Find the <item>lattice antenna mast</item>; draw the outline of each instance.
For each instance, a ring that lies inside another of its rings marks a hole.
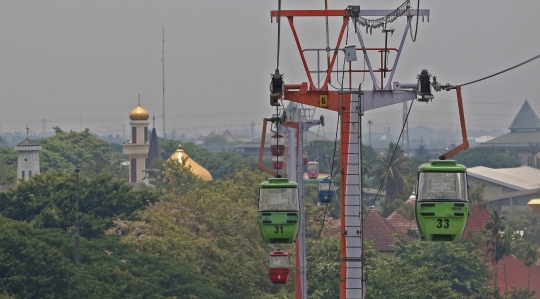
[[[76,191],[75,195],[76,199],[75,210],[76,210],[75,231],[75,236],[74,261],[75,265],[80,263],[80,233],[79,212],[79,174],[80,170],[78,166],[78,164],[75,170],[76,176]]]
[[[163,81],[162,79],[163,87],[163,137],[166,138],[165,115],[165,80],[164,61],[164,29],[163,27],[162,36],[162,75]]]

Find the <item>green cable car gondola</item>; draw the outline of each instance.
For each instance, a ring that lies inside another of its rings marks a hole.
[[[459,241],[466,225],[468,217],[468,201],[466,169],[464,165],[458,164],[453,160],[431,160],[431,162],[420,165],[419,168],[416,204],[416,216],[418,225],[422,238],[429,241]]]
[[[300,215],[298,196],[298,183],[290,181],[286,178],[268,178],[270,180],[260,183],[258,222],[263,239],[268,243],[292,243],[295,239],[299,229]]]

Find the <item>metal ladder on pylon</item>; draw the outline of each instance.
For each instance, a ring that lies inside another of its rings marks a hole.
[[[362,268],[363,258],[362,216],[361,193],[361,113],[362,109],[360,105],[361,91],[357,91],[360,93],[351,95],[351,100],[341,100],[341,106],[342,110],[341,117],[341,139],[342,143],[341,154],[341,187],[342,215],[343,219],[341,232],[343,245],[341,255],[341,277],[341,283],[345,283],[345,298],[349,299],[364,298],[365,290]]]

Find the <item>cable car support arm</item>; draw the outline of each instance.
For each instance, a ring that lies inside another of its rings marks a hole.
[[[466,129],[462,99],[461,90],[461,86],[457,86],[456,88],[455,86],[456,92],[458,105],[460,121],[461,128],[462,134],[462,143],[439,157],[440,160],[445,160],[462,151],[468,148],[469,146]]]

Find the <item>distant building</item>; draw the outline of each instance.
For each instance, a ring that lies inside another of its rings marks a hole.
[[[250,140],[250,136],[243,134],[235,134],[231,133],[227,128],[221,135],[216,134],[213,130],[206,136],[202,136],[202,135],[198,137],[195,143],[200,145],[205,144],[207,138],[209,137],[220,136],[224,137],[227,141],[231,142],[238,141],[242,142],[246,142]]]
[[[131,111],[129,115],[131,121],[129,123],[131,127],[131,140],[127,143],[123,145],[123,154],[127,155],[130,159],[129,183],[141,183],[145,177],[146,161],[148,155],[150,146],[148,142],[148,125],[149,113],[139,104],[136,108]]]
[[[526,203],[532,199],[540,187],[540,169],[527,166],[523,166],[515,168],[494,169],[481,166],[467,168],[468,180],[470,186],[486,183],[485,196],[489,203],[487,206],[489,210],[495,210],[502,214],[507,214],[513,211],[527,211],[532,209]]]
[[[207,170],[192,159],[191,159],[183,149],[182,144],[179,144],[178,148],[168,160],[176,160],[182,165],[187,167],[191,167],[191,172],[197,176],[201,179],[205,181],[211,181],[214,179],[208,170]]]
[[[43,148],[33,141],[28,138],[16,145],[14,149],[19,152],[18,163],[17,178],[27,181],[34,175],[39,175],[40,173],[39,151]]]
[[[540,120],[536,113],[533,110],[527,100],[526,100],[510,126],[510,132],[498,137],[487,141],[479,145],[483,147],[490,147],[505,153],[509,154],[513,152],[517,154],[522,164],[526,165],[532,155],[530,144],[540,144]],[[536,157],[540,158],[540,153],[535,153]]]

